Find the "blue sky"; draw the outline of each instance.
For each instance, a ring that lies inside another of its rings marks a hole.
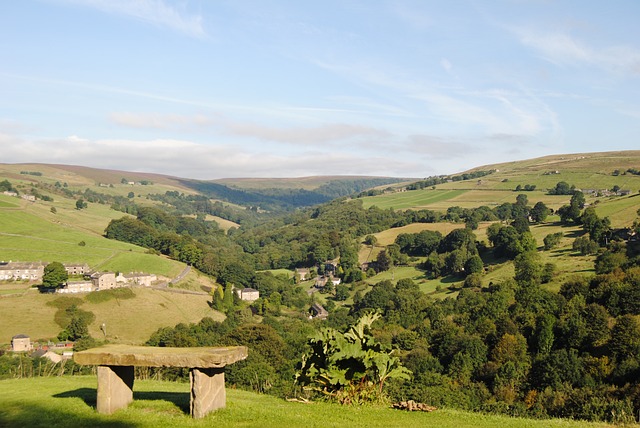
[[[446,1],[325,0],[321,1],[221,0],[25,0],[0,2],[0,163],[36,162],[72,164],[209,179],[228,177],[292,177],[316,175],[383,175],[417,177],[460,172],[481,165],[553,154],[640,149],[640,1],[597,2],[538,0]]]

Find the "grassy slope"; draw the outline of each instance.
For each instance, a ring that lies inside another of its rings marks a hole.
[[[125,343],[140,344],[149,339],[150,335],[160,327],[173,326],[179,323],[194,323],[206,316],[222,321],[225,316],[209,308],[210,296],[181,294],[156,290],[135,288],[134,290],[136,297],[131,299],[114,299],[99,303],[86,302],[85,296],[76,296],[84,301],[79,308],[95,313],[95,321],[89,326],[90,334],[98,339],[104,337],[99,326],[104,322],[107,326],[108,339],[117,343]],[[41,294],[34,290],[30,290],[21,296],[8,296],[0,298],[0,343],[9,343],[12,336],[19,333],[28,334],[33,340],[55,338],[62,328],[53,321],[57,309],[46,304],[60,298],[60,295]]]
[[[376,205],[382,208],[392,207],[396,209],[425,208],[444,211],[450,206],[458,205],[467,209],[483,205],[494,206],[506,202],[514,202],[518,193],[526,193],[531,203],[541,201],[555,209],[569,202],[570,196],[546,195],[547,189],[555,187],[557,182],[564,181],[583,189],[609,189],[616,185],[623,189],[631,190],[636,195],[640,189],[640,177],[630,174],[613,176],[612,172],[616,169],[623,170],[640,167],[640,151],[620,152],[595,153],[579,155],[559,155],[521,161],[479,167],[474,170],[498,169],[499,171],[484,177],[480,180],[471,180],[446,183],[436,186],[436,190],[429,189],[389,194],[372,197],[363,198],[364,207]],[[592,203],[599,199],[601,204],[597,208],[599,215],[609,215],[615,227],[628,226],[640,204],[638,197],[607,198],[599,198],[587,196],[587,202]],[[515,192],[515,187],[519,184],[523,186],[527,184],[536,185],[536,190],[531,192]],[[544,175],[545,173],[558,170],[559,174]]]
[[[19,261],[41,261],[45,262],[56,261],[74,263],[86,262],[91,267],[98,270],[133,271],[144,271],[170,277],[175,276],[184,268],[184,264],[161,257],[147,254],[145,249],[129,244],[104,238],[102,234],[111,218],[105,214],[116,212],[95,204],[83,211],[61,207],[56,214],[51,213],[43,202],[30,203],[13,198],[8,198],[24,204],[20,209],[0,207],[0,243],[1,259]],[[7,196],[0,196],[0,200],[6,200]],[[83,241],[86,245],[80,246]],[[121,217],[122,213],[116,216]]]
[[[134,388],[134,402],[127,408],[110,415],[98,415],[95,410],[96,379],[93,375],[92,376],[16,379],[0,381],[0,426],[50,427],[54,426],[77,427],[202,427],[209,426],[279,428],[284,427],[326,428],[333,427],[401,427],[434,426],[446,428],[485,427],[507,428],[536,427],[604,427],[608,425],[564,420],[536,420],[479,414],[446,409],[441,409],[431,413],[407,412],[381,407],[351,407],[320,403],[306,404],[286,401],[273,397],[227,388],[227,407],[198,420],[191,419],[188,414],[189,400],[189,384],[154,381],[136,381]]]

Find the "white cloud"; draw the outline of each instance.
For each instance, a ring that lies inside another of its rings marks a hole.
[[[440,61],[440,64],[445,71],[449,72],[452,70],[453,66],[451,62],[447,59],[446,58],[442,58]]]
[[[192,37],[202,38],[207,36],[202,24],[202,16],[190,14],[183,10],[179,10],[173,7],[166,5],[163,0],[60,0],[68,3],[72,3],[94,8],[104,12],[130,17],[144,21],[160,27],[165,27],[182,33]]]
[[[280,154],[266,150],[259,150],[220,144],[202,144],[181,140],[159,139],[143,141],[137,140],[89,140],[76,136],[59,139],[48,139],[34,140],[7,134],[0,134],[0,144],[3,149],[3,163],[37,163],[76,164],[96,168],[158,173],[186,178],[209,179],[228,177],[294,177],[320,175],[371,175],[373,170],[378,175],[406,176],[408,171],[415,171],[421,167],[414,159],[408,160],[388,159],[375,155],[343,153],[338,151],[312,150]]]
[[[593,47],[567,34],[558,32],[544,32],[527,29],[515,29],[514,31],[522,44],[535,50],[547,61],[560,66],[577,66],[587,64],[612,72],[636,75],[640,75],[640,50],[629,46],[611,46],[600,48]]]

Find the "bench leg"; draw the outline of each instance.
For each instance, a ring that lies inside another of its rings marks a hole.
[[[226,394],[224,382],[224,368],[192,368],[190,372],[191,395],[190,402],[190,410],[192,418],[201,418],[210,412],[217,409],[226,407]]]
[[[126,407],[133,399],[134,366],[98,366],[97,371],[98,378],[97,399],[97,409],[98,413],[110,414],[121,408]]]

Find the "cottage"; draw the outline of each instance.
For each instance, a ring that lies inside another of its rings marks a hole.
[[[132,273],[125,275],[123,275],[125,279],[127,284],[139,285],[141,286],[150,287],[153,282],[157,280],[157,276],[153,274],[137,273]]]
[[[90,270],[89,266],[85,263],[86,264],[73,264],[63,263],[64,267],[68,275],[75,276],[88,274]]]
[[[244,301],[249,301],[251,302],[256,300],[260,298],[259,292],[258,290],[251,288],[245,288],[241,289],[237,289],[236,292],[239,298]]]
[[[304,281],[310,279],[311,274],[310,269],[306,268],[295,268],[295,273],[301,281]]]
[[[98,291],[110,289],[114,288],[117,286],[115,273],[111,272],[97,272],[93,274],[92,273],[91,278],[93,284]]]
[[[45,265],[43,263],[23,262],[0,262],[0,280],[18,280],[37,281],[41,281],[44,273],[44,269]]]
[[[311,312],[312,314],[310,318],[317,318],[322,320],[327,318],[329,314],[328,313],[326,309],[319,304],[318,303],[314,303],[311,307]]]
[[[32,350],[32,345],[30,341],[30,336],[23,334],[16,334],[12,339],[12,352],[27,352]]]
[[[56,291],[56,293],[66,294],[69,293],[75,294],[76,293],[86,293],[90,292],[95,291],[96,287],[92,281],[69,281],[65,287],[59,288]]]

